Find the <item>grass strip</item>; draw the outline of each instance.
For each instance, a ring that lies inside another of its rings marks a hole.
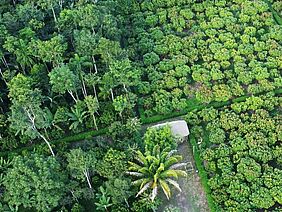
[[[193,154],[195,162],[202,185],[206,194],[207,201],[209,208],[211,212],[217,212],[218,210],[218,208],[214,202],[213,198],[211,194],[211,190],[208,184],[208,177],[207,173],[204,168],[202,158],[201,160],[200,154],[195,137],[193,135],[189,135],[189,140],[193,148]]]
[[[149,124],[162,121],[173,118],[177,117],[182,116],[194,110],[201,110],[205,108],[211,108],[209,107],[218,108],[230,105],[233,103],[238,103],[246,101],[246,99],[252,96],[259,96],[265,94],[269,92],[273,92],[276,95],[282,94],[282,88],[271,91],[266,91],[251,95],[246,95],[235,98],[234,99],[223,102],[212,102],[208,104],[202,104],[196,103],[195,105],[189,104],[188,105],[185,110],[181,111],[178,111],[167,114],[160,114],[149,117],[144,117],[144,111],[141,101],[139,107],[142,107],[139,110],[143,111],[143,115],[141,116],[140,117],[142,124]],[[192,101],[196,101],[193,98]]]
[[[94,130],[84,132],[77,134],[68,136],[61,139],[55,140],[54,140],[50,142],[52,146],[55,145],[57,145],[64,142],[67,143],[75,142],[91,138],[97,136],[106,134],[108,132],[108,128],[104,128],[97,131],[92,131]],[[36,148],[37,145],[45,144],[43,142],[41,143],[36,143],[30,146],[24,147],[10,151],[0,152],[0,157],[5,157],[15,155],[20,153],[24,151],[31,151]]]
[[[224,102],[212,102],[206,105],[205,104],[201,104],[194,99],[188,100],[188,102],[186,110],[173,112],[169,114],[161,115],[157,115],[145,118],[144,114],[144,110],[142,106],[142,101],[138,101],[138,109],[142,125],[143,124],[149,124],[158,122],[173,118],[179,117],[184,115],[194,110],[202,110],[202,109],[211,107],[218,108],[230,105],[231,104],[237,102],[242,102],[246,100],[246,99],[251,96],[243,96]],[[105,134],[108,132],[108,128],[104,128],[97,131],[93,131],[93,130],[72,135],[57,140],[51,141],[51,144],[54,145],[64,142],[69,142],[69,143],[78,141],[91,138],[97,136]],[[27,147],[24,147],[10,151],[8,151],[0,152],[0,157],[5,157],[9,155],[12,155],[17,154],[25,150],[33,150],[37,144],[38,145],[42,144],[44,143],[36,143],[32,145]],[[272,91],[277,95],[278,95],[282,94],[282,88]],[[266,93],[268,92],[263,92],[255,95],[253,96],[258,96]],[[194,106],[192,103],[193,101],[195,104]]]
[[[272,6],[271,2],[267,0],[264,0],[264,3],[265,1],[268,5],[269,6],[269,10],[270,10],[272,14],[274,19],[278,25],[282,25],[282,19],[279,14]]]

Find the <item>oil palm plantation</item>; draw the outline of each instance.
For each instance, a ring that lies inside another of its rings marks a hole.
[[[186,172],[179,169],[186,165],[186,163],[181,163],[182,156],[176,154],[175,156],[176,150],[170,150],[167,148],[160,152],[160,148],[157,144],[153,149],[153,150],[144,154],[140,151],[137,151],[136,154],[135,162],[129,162],[129,169],[127,173],[128,174],[133,176],[137,179],[131,183],[137,186],[140,186],[140,189],[136,196],[137,197],[146,191],[150,190],[150,197],[153,202],[158,193],[159,187],[163,191],[168,200],[171,196],[171,190],[170,186],[174,187],[181,192],[181,189],[179,185],[176,180],[180,177],[184,177],[187,176]]]

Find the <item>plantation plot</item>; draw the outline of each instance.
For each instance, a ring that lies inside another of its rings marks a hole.
[[[142,82],[138,87],[138,95],[143,97],[143,104],[145,115],[150,116],[154,114],[166,114],[173,111],[184,110],[190,102],[196,100],[203,103],[208,103],[212,101],[226,101],[235,97],[273,90],[282,86],[281,70],[282,66],[282,27],[277,25],[269,9],[268,4],[263,1],[242,1],[238,0],[228,1],[204,1],[200,3],[192,3],[188,1],[145,1],[140,4],[141,10],[132,15],[133,29],[132,36],[129,40],[129,49],[136,50],[132,58],[139,60],[139,64],[142,69]]]
[[[282,195],[281,143],[282,139],[281,134],[282,130],[281,103],[282,98],[269,95],[258,97],[250,97],[244,102],[232,104],[230,107],[226,107],[221,110],[211,109],[207,109],[197,113],[187,115],[187,121],[194,126],[191,131],[196,138],[203,162],[203,165],[209,177],[208,184],[211,190],[211,194],[217,206],[223,211],[231,211],[236,210],[243,211],[264,209],[276,211],[282,206]]]

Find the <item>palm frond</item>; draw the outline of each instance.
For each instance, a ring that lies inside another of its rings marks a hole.
[[[182,192],[182,191],[179,184],[174,180],[168,178],[168,179],[165,180],[172,185],[180,192]]]
[[[185,171],[181,170],[172,170],[177,173],[178,177],[187,177],[187,173]]]
[[[160,156],[160,146],[159,145],[155,145],[153,149],[152,155],[156,157],[157,158],[161,157]]]
[[[132,185],[134,185],[139,186],[143,184],[141,183],[143,183],[145,179],[143,178],[141,179],[137,179],[139,180],[132,181]]]
[[[162,178],[163,179],[167,178],[172,177],[176,179],[178,179],[178,175],[176,171],[177,170],[167,170],[163,172],[160,174],[161,179]]]
[[[177,164],[173,164],[173,165],[168,168],[170,169],[176,169],[184,167],[188,164],[186,163],[175,163]]]
[[[173,150],[169,151],[166,157],[166,159],[170,158],[171,156],[177,152],[177,150]]]
[[[180,155],[174,155],[173,157],[177,159],[179,161],[183,160],[183,157]]]
[[[165,167],[163,163],[162,162],[159,166],[159,167],[156,172],[157,175],[158,173],[158,175],[163,171],[165,170]]]
[[[168,185],[165,181],[160,179],[159,181],[162,189],[168,200],[170,198],[171,194],[171,193],[170,189]]]
[[[165,167],[168,168],[174,164],[179,162],[179,160],[178,159],[174,157],[171,157],[167,159],[164,163]]]
[[[135,158],[140,164],[145,165],[147,161],[146,157],[144,156],[142,152],[138,150],[136,153],[137,155]]]
[[[146,161],[151,162],[157,160],[157,158],[155,156],[149,155],[147,156],[146,157]]]
[[[154,184],[157,184],[158,179],[162,171],[164,171],[164,165],[162,162],[154,175]]]
[[[128,171],[125,173],[132,176],[141,177],[145,176],[144,175],[143,173],[136,172],[132,172]]]
[[[153,183],[152,179],[150,178],[143,178],[143,180],[140,186],[141,189],[145,184],[149,182]]]
[[[143,167],[133,162],[130,162],[129,160],[128,164],[130,165],[129,168],[130,171],[137,171]]]
[[[149,189],[152,183],[153,182],[149,182],[145,184],[137,194],[136,197],[137,197],[143,193],[148,189]]]
[[[150,172],[148,168],[146,167],[143,167],[137,171],[144,174],[148,174]]]
[[[160,160],[156,158],[155,157],[153,161],[152,159],[150,166],[149,167],[149,171],[151,171],[155,172],[155,170],[159,167],[160,163]]]
[[[150,197],[151,201],[155,201],[154,200],[157,195],[158,191],[158,186],[155,186],[153,189]]]

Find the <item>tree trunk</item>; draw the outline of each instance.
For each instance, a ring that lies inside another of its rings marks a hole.
[[[95,58],[96,57],[92,56],[93,65],[94,65],[95,74],[99,73],[98,72]]]
[[[63,8],[63,2],[65,1],[61,0],[60,1],[59,3],[60,7],[61,11]]]
[[[44,65],[48,73],[50,72],[48,67],[45,61],[44,64]]]
[[[77,100],[74,96],[72,92],[73,91],[68,90],[68,92],[76,103],[77,103]]]
[[[56,14],[55,13],[53,5],[51,8],[53,15],[55,23],[56,22],[57,22]]]
[[[85,98],[87,95],[86,87],[82,76],[81,75],[82,87],[82,91]]]
[[[35,125],[35,116],[31,108],[31,114],[30,111],[25,108],[23,108],[27,114],[28,117],[31,123],[31,126],[34,131],[38,133],[38,134],[45,142],[47,144],[50,151],[53,157],[54,155],[55,157],[55,155],[51,146],[49,142],[37,129]]]
[[[97,100],[97,102],[99,102],[96,89],[95,85],[93,83],[93,90],[95,97]]]
[[[8,64],[6,60],[4,54],[1,59],[5,67],[8,68]]]
[[[73,190],[70,190],[71,193],[77,203],[79,202],[76,196],[75,195]]]
[[[24,74],[26,74],[25,69],[25,68],[20,62],[20,66]]]
[[[92,117],[93,115],[93,119],[94,125],[97,131],[98,129],[95,116],[93,113]]]
[[[2,77],[2,78],[6,85],[7,85],[7,81],[5,80],[1,67],[0,70],[0,74]]]
[[[79,100],[78,94],[77,91],[75,91],[76,99]]]
[[[87,180],[88,185],[91,190],[92,188],[92,186],[90,180],[89,174],[87,170],[84,170],[84,174]]]
[[[123,84],[123,87],[126,93],[128,93],[128,91],[125,84]]]
[[[114,96],[113,91],[114,90],[110,89],[111,97],[112,101],[114,101]]]
[[[48,140],[39,132],[38,131],[39,136],[43,139],[48,146],[50,151],[53,157],[54,156],[55,158],[55,155],[51,146]]]
[[[126,198],[124,198],[126,204],[129,209],[130,207],[130,206]]]
[[[49,141],[50,139],[48,133],[45,127],[44,130],[46,136]]]

